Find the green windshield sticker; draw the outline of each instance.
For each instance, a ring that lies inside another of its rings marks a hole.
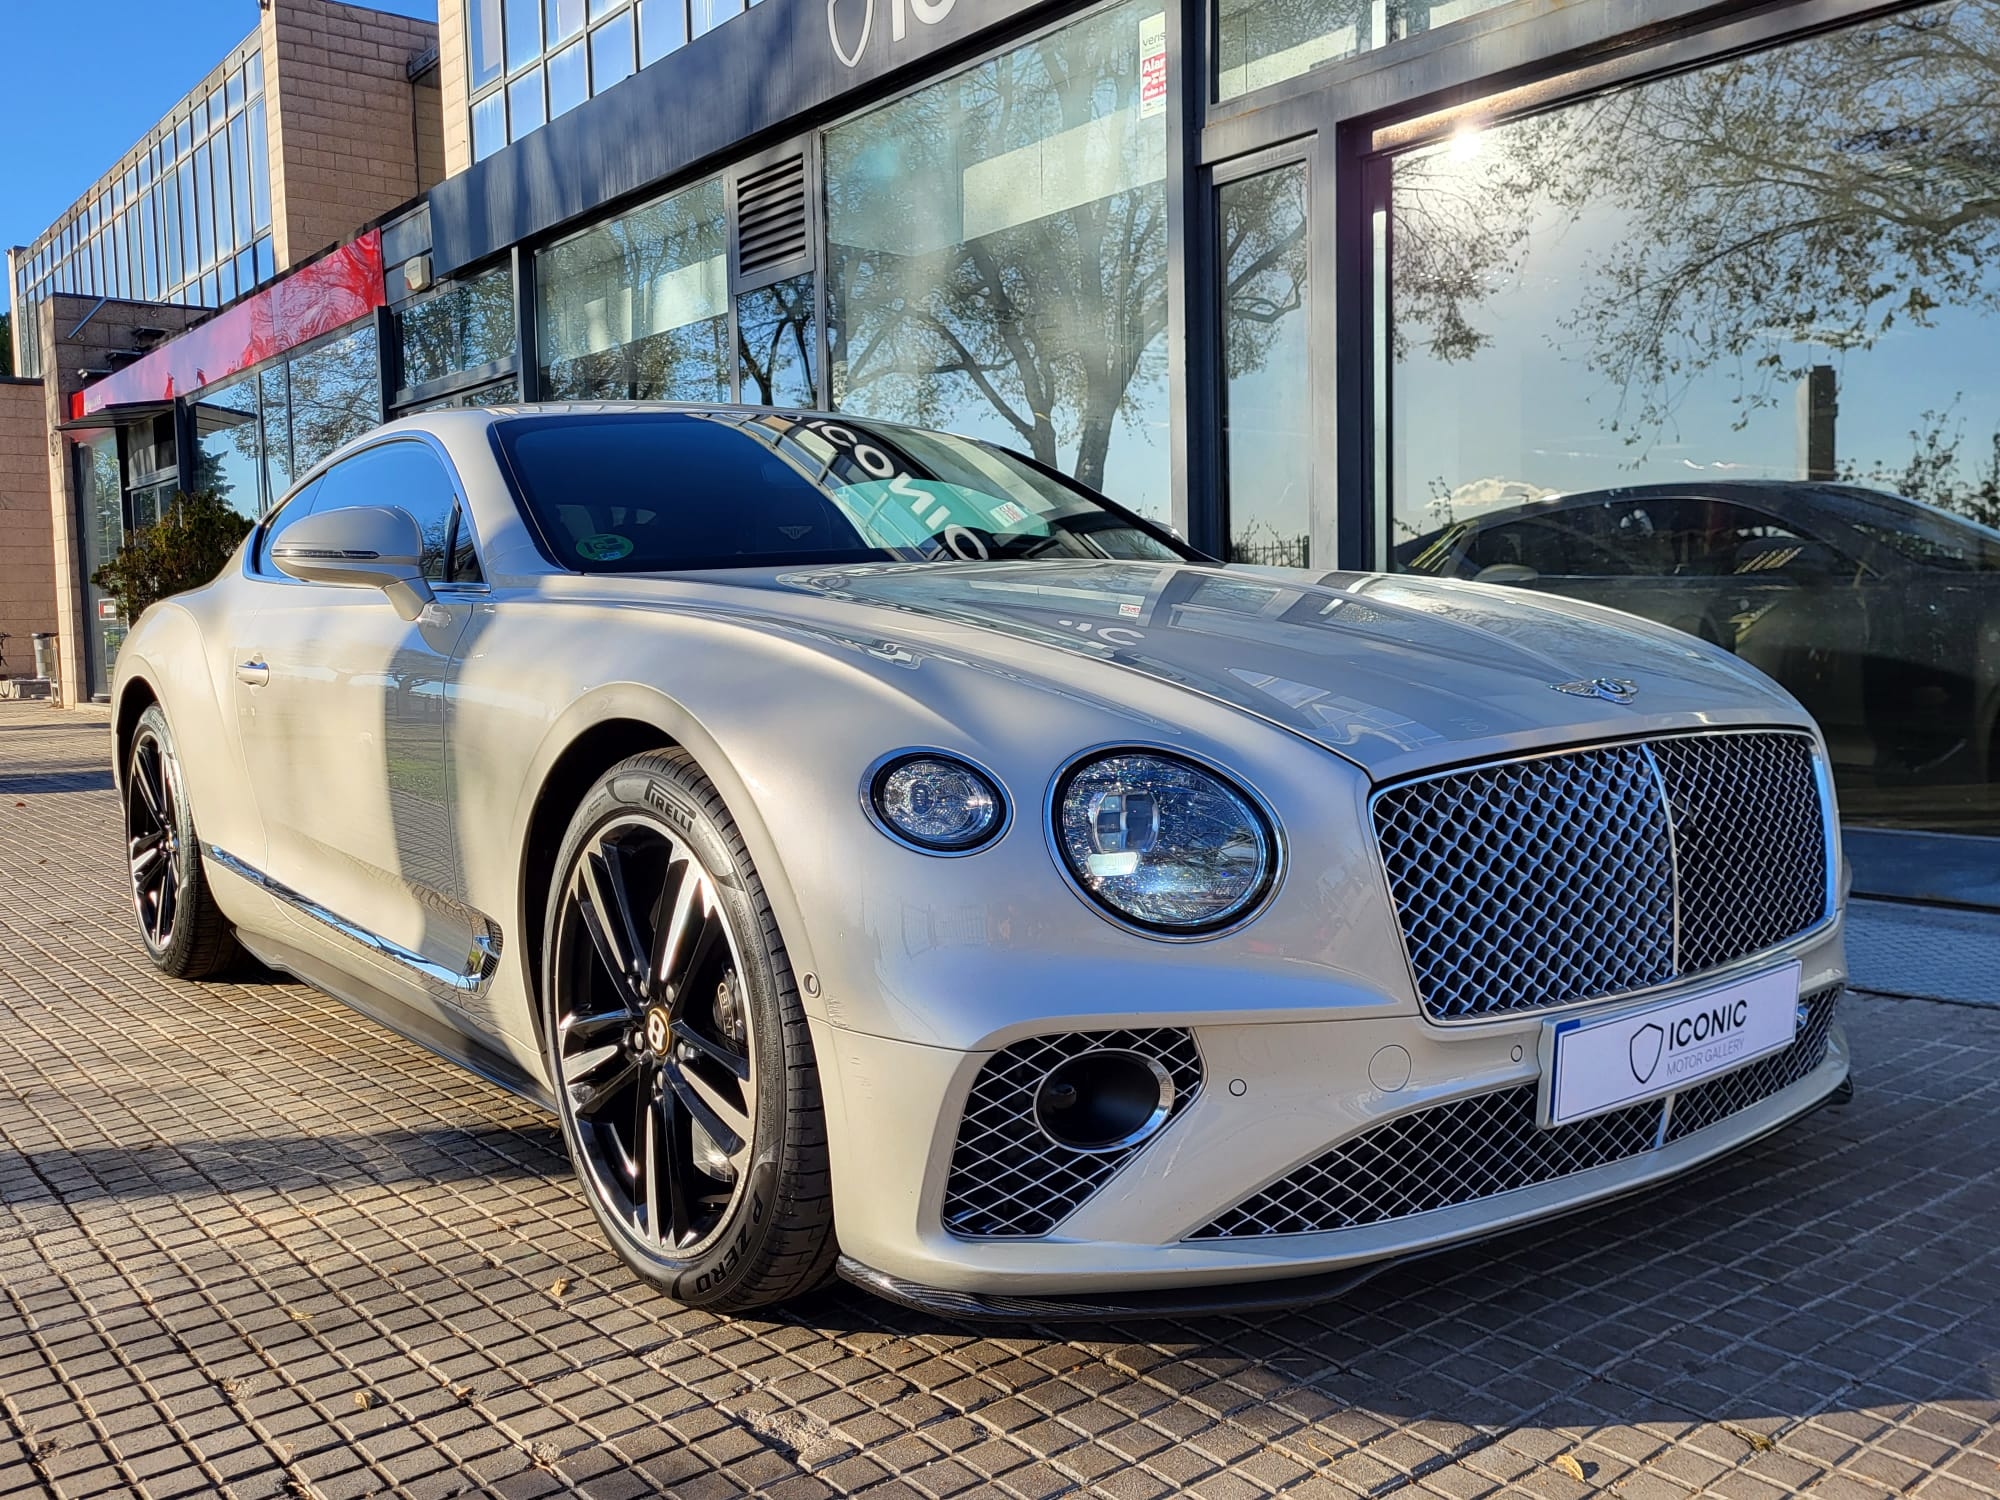
[[[585,560],[602,562],[620,559],[630,555],[634,550],[634,541],[624,536],[611,533],[597,533],[582,538],[575,544],[578,555]]]

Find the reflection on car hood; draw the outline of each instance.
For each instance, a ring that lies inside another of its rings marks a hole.
[[[1206,694],[1273,721],[1379,773],[1458,758],[1453,747],[1641,734],[1705,723],[1807,722],[1790,698],[1757,671],[1678,632],[1585,605],[1485,586],[1381,575],[1114,562],[850,566],[785,574],[775,581],[784,587],[976,628],[1098,659]],[[1629,705],[1556,689],[1602,678],[1629,680],[1638,690]]]

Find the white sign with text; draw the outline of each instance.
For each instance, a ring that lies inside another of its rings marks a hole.
[[[1567,1123],[1679,1090],[1791,1045],[1796,1035],[1801,965],[1795,962],[1689,996],[1606,1016],[1552,1020],[1544,1024],[1541,1048],[1544,1082],[1541,1094],[1541,1123],[1550,1126]]]

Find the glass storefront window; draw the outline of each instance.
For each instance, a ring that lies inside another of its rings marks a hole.
[[[1462,136],[1393,162],[1387,348],[1392,441],[1384,515],[1393,566],[1597,600],[1702,635],[1770,673],[1804,702],[1825,729],[1849,821],[2000,833],[2000,668],[1987,646],[2000,588],[2000,274],[1984,163],[1992,158],[1992,57],[2000,45],[2000,4],[1983,0],[1916,10]]]
[[[640,66],[644,67],[684,45],[688,39],[686,7],[687,0],[640,0],[639,10],[640,32]]]
[[[509,126],[512,139],[518,139],[547,122],[542,69],[537,67],[509,84],[507,90]]]
[[[545,390],[550,399],[729,400],[727,228],[722,180],[712,179],[537,253],[538,340]]]
[[[261,513],[264,503],[261,486],[262,460],[257,376],[250,375],[202,391],[193,409],[196,443],[193,489],[211,492],[237,512],[252,519]]]
[[[745,10],[744,0],[689,0],[690,19],[690,35],[699,37]]]
[[[93,573],[116,556],[124,541],[125,532],[117,433],[103,432],[76,446],[80,510],[81,572],[88,616],[83,634],[86,686],[93,696],[108,692],[115,659],[127,628],[111,597],[88,581]]]
[[[482,160],[507,145],[506,105],[504,92],[496,89],[492,94],[474,104],[471,111],[473,151],[474,160]]]
[[[266,368],[259,377],[260,397],[263,415],[265,475],[265,492],[268,503],[274,503],[289,491],[292,479],[289,381],[285,364],[281,362]]]
[[[807,274],[739,296],[737,304],[739,332],[738,358],[740,399],[747,404],[811,407],[817,404],[817,325],[814,311],[815,281]]]
[[[1503,0],[1219,0],[1216,12],[1217,99],[1226,100],[1300,74],[1320,64],[1375,49],[1494,7]]]
[[[583,102],[590,95],[585,43],[579,41],[551,56],[547,64],[549,118],[560,116]]]
[[[1304,163],[1294,163],[1226,183],[1218,191],[1224,368],[1225,511],[1230,561],[1301,568],[1311,566],[1313,409],[1310,365],[1308,279],[1308,173]]]
[[[514,300],[511,271],[503,267],[455,284],[406,307],[398,317],[403,387],[418,386],[511,357],[514,350]]]
[[[1166,116],[1140,86],[1155,37],[1165,37],[1159,0],[1128,0],[829,131],[826,137],[827,283],[832,392],[835,404],[861,413],[944,426],[1023,449],[1151,517],[1169,509],[1170,418],[1166,364],[1167,287]]]
[[[467,0],[467,48],[469,87],[475,93],[497,80],[503,70],[501,0]]]
[[[601,92],[631,74],[634,65],[633,16],[629,10],[591,32],[590,42],[592,86],[593,92]]]
[[[381,422],[381,379],[376,331],[372,321],[331,342],[292,357],[289,362],[290,418],[292,437],[291,469],[298,476],[339,446]]]

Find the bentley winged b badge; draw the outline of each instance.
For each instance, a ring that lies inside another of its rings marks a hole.
[[[1628,678],[1597,677],[1549,685],[1555,691],[1578,697],[1593,697],[1621,705],[1631,703],[1638,693],[1638,685]]]

